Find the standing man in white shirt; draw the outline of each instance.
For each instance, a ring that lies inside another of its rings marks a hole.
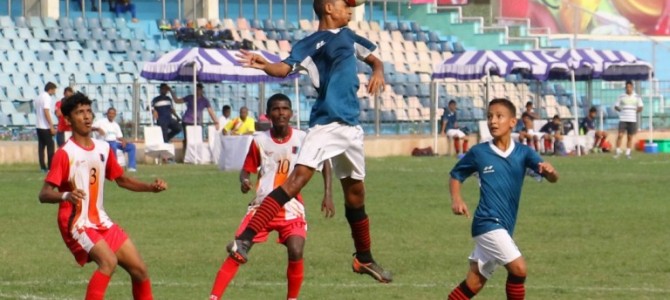
[[[45,85],[44,91],[34,100],[34,105],[36,117],[36,129],[38,141],[38,156],[41,169],[43,172],[47,172],[51,165],[51,161],[54,154],[54,144],[53,137],[56,133],[56,129],[53,124],[51,116],[53,111],[53,100],[52,98],[56,91],[57,87],[55,83],[49,82]],[[46,164],[44,155],[45,147],[47,152],[47,162]]]
[[[218,124],[220,124],[219,129],[218,131],[223,134],[224,132],[224,126],[230,121],[231,111],[231,106],[229,105],[223,105],[222,110],[222,114],[218,119]]]
[[[112,152],[116,154],[119,149],[128,154],[128,167],[127,171],[132,172],[136,172],[136,146],[132,143],[128,142],[123,138],[123,134],[119,124],[114,121],[117,113],[115,108],[111,107],[107,110],[106,119],[97,120],[92,126],[95,131],[108,142],[113,150]]]
[[[616,153],[614,158],[618,158],[622,152],[621,148],[624,132],[627,132],[627,141],[626,156],[629,160],[631,157],[631,150],[635,133],[637,132],[637,116],[643,109],[643,104],[642,100],[633,90],[633,85],[632,81],[626,81],[625,86],[625,93],[620,96],[615,104],[615,108],[619,113],[620,122],[619,123],[616,145]]]

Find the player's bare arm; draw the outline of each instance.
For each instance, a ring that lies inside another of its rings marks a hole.
[[[540,174],[544,176],[549,182],[554,183],[558,181],[558,173],[550,163],[546,162],[542,162],[538,164],[538,169]]]
[[[467,218],[469,218],[469,213],[466,203],[462,200],[461,193],[461,183],[458,179],[451,178],[449,183],[450,189],[450,193],[452,201],[452,212],[457,215],[463,215]]]
[[[38,198],[41,203],[59,203],[63,201],[68,201],[74,204],[76,204],[83,199],[86,195],[85,191],[80,189],[76,189],[71,192],[63,192],[57,191],[55,186],[54,186],[49,183],[45,182],[39,194]]]
[[[324,196],[322,201],[321,210],[326,218],[332,218],[335,214],[335,210],[334,205],[332,199],[332,176],[330,160],[324,162],[322,173],[324,184]]]
[[[239,178],[240,180],[240,188],[241,192],[246,194],[252,187],[249,177],[250,177],[250,173],[244,170],[242,170],[241,169]]]
[[[152,183],[147,183],[139,181],[136,179],[123,175],[115,180],[118,186],[126,189],[131,191],[140,192],[152,192],[157,193],[166,190],[168,187],[167,183],[161,179],[157,179]]]
[[[285,77],[289,75],[292,68],[287,64],[283,62],[269,63],[262,55],[256,54],[246,50],[241,50],[236,56],[238,57],[238,61],[241,63],[243,67],[252,68],[263,70],[267,74],[271,76],[278,77]]]
[[[382,61],[375,56],[371,54],[364,59],[365,63],[369,65],[372,69],[372,73],[368,85],[368,93],[373,95],[377,95],[383,91],[385,87],[385,82],[383,74],[384,74],[384,69]]]

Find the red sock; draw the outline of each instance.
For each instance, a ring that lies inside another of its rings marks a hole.
[[[219,300],[222,296],[231,280],[233,279],[240,266],[236,261],[229,257],[222,263],[222,264],[218,272],[211,291],[210,300]]]
[[[267,195],[250,221],[247,227],[239,237],[239,239],[247,240],[251,241],[255,235],[257,233],[263,230],[266,226],[278,213],[283,205],[292,199],[280,186]]]
[[[153,297],[151,287],[151,283],[149,279],[146,279],[146,280],[139,282],[132,281],[132,289],[133,299],[136,300],[153,300]]]
[[[304,276],[304,268],[303,259],[299,259],[301,260],[293,261],[289,260],[287,271],[288,286],[287,299],[297,299],[300,291]]]
[[[468,141],[469,140],[465,139],[463,141],[463,147],[462,145],[463,150],[463,154],[464,153],[468,151]]]
[[[552,144],[550,139],[544,139],[544,148],[545,152],[550,152],[552,147]]]
[[[96,270],[91,277],[87,288],[85,300],[100,300],[104,299],[105,292],[111,278],[111,276],[102,273],[98,270]]]
[[[364,207],[356,209],[354,208],[345,208],[345,214],[351,229],[352,238],[353,238],[356,251],[356,257],[360,262],[365,263],[372,262],[371,247],[371,242],[369,228],[369,220]]]
[[[461,153],[460,152],[459,138],[458,140],[458,138],[454,138],[454,147],[457,154]]]
[[[448,297],[448,300],[466,300],[470,299],[476,295],[467,285],[464,280],[461,284],[452,290]]]
[[[510,274],[508,274],[506,285],[506,292],[508,300],[521,300],[525,299],[525,286],[524,288],[525,277],[521,277]]]

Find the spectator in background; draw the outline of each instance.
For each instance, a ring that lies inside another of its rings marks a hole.
[[[520,133],[519,138],[522,144],[525,144],[539,152],[539,140],[544,135],[540,132],[535,132],[534,127],[534,120],[539,119],[539,116],[534,111],[532,102],[528,101],[526,104],[526,110],[522,114],[521,118],[524,128]]]
[[[66,121],[64,116],[61,111],[61,105],[63,101],[74,94],[71,87],[65,87],[63,94],[63,98],[57,102],[56,101],[55,108],[55,113],[58,119],[56,139],[58,147],[62,146],[72,133],[71,127]]]
[[[468,148],[468,141],[465,134],[459,127],[457,121],[457,108],[456,101],[450,99],[447,109],[445,109],[442,119],[441,133],[446,134],[447,138],[452,138],[454,142],[454,146],[457,156],[459,159],[463,157],[465,152],[467,152]],[[462,149],[459,142],[462,138]]]
[[[244,106],[240,108],[238,117],[231,120],[226,124],[223,130],[223,135],[249,135],[255,133],[255,120],[251,117],[248,116],[248,107]]]
[[[127,170],[130,172],[136,172],[136,148],[134,144],[126,141],[123,137],[122,131],[119,125],[115,120],[116,115],[117,113],[115,108],[111,107],[107,110],[106,118],[95,121],[92,127],[103,139],[109,143],[113,153],[116,154],[116,150],[122,150],[123,152],[128,154],[128,159]]]
[[[182,116],[182,125],[184,132],[183,149],[186,149],[187,141],[187,135],[186,126],[192,126],[198,123],[202,124],[203,116],[203,110],[206,108],[211,118],[215,125],[217,130],[219,129],[219,123],[208,99],[204,96],[203,92],[204,86],[199,82],[196,87],[196,97],[193,95],[188,95],[182,98],[178,98],[172,91],[171,93],[175,103],[182,104],[182,103],[186,105],[186,109]],[[198,119],[195,119],[195,112],[193,109],[194,100],[196,102]]]
[[[132,19],[130,20],[134,23],[137,23],[139,21],[136,16],[136,8],[134,4],[129,0],[116,0],[116,4],[114,9],[116,18],[120,18],[120,14],[130,12],[131,14]]]
[[[544,146],[544,154],[555,153],[558,148],[560,148],[555,146],[561,142],[563,137],[562,132],[562,123],[559,115],[554,115],[552,119],[544,125],[543,125],[539,131],[543,134]]]
[[[159,95],[151,101],[153,117],[156,122],[161,128],[163,136],[164,142],[167,143],[176,135],[181,132],[181,127],[179,123],[180,119],[173,107],[173,100],[166,94],[169,93],[174,94],[168,84],[162,83],[159,88]]]
[[[231,113],[231,107],[228,105],[224,105],[222,108],[222,114],[218,119],[218,123],[222,125],[223,126],[220,126],[219,130],[222,134],[224,131],[224,126],[229,122]]]
[[[627,142],[626,155],[629,160],[631,157],[631,150],[634,137],[637,131],[637,114],[641,112],[643,108],[643,103],[641,99],[633,90],[633,84],[631,81],[627,81],[625,85],[625,93],[620,96],[615,104],[615,108],[619,113],[620,120],[616,144],[616,153],[614,158],[618,158],[622,152],[621,148],[624,132],[627,132]]]
[[[607,133],[600,130],[596,130],[595,124],[595,120],[597,112],[597,107],[591,107],[587,116],[581,120],[579,125],[580,129],[580,132],[594,139],[593,150],[595,152],[600,152],[605,141],[606,141]]]
[[[36,115],[36,129],[38,141],[38,158],[42,172],[46,172],[50,169],[52,158],[54,154],[54,144],[53,137],[56,133],[51,117],[53,107],[52,98],[56,91],[57,87],[55,83],[49,82],[45,85],[44,91],[34,100],[34,107]],[[47,154],[47,163],[45,163],[44,151],[46,150]]]

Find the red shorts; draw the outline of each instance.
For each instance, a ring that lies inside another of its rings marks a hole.
[[[113,252],[117,252],[127,239],[129,238],[122,228],[115,224],[108,229],[101,230],[90,228],[81,229],[73,234],[71,232],[61,231],[63,239],[66,245],[70,250],[78,264],[82,266],[91,261],[89,254],[94,245],[103,240],[107,243]]]
[[[254,243],[261,243],[267,241],[270,231],[277,231],[279,235],[277,242],[278,243],[284,244],[287,238],[291,236],[298,236],[304,239],[306,238],[307,225],[304,218],[297,218],[289,220],[285,220],[281,218],[276,217],[269,222],[264,230],[260,232],[258,232],[252,241]],[[236,236],[239,236],[247,226],[256,211],[257,210],[251,210],[247,212],[236,233]]]

